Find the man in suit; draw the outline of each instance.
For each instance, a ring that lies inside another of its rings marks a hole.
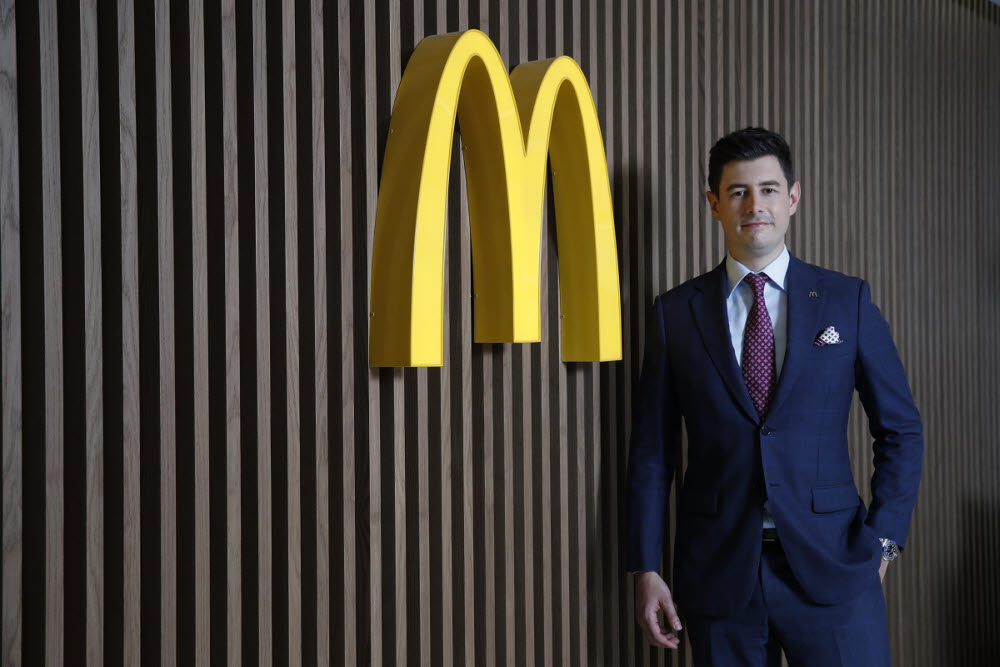
[[[784,237],[801,198],[801,185],[794,179],[789,147],[780,134],[749,127],[721,138],[710,151],[708,202],[725,235],[728,252],[720,266],[657,297],[649,313],[642,370],[634,409],[627,487],[627,559],[635,580],[636,617],[649,643],[677,649],[682,626],[673,595],[683,611],[696,665],[779,665],[782,649],[791,665],[886,665],[890,663],[885,603],[880,583],[888,564],[905,545],[920,476],[923,445],[921,421],[887,323],[874,304],[866,281],[802,262],[789,254]],[[853,481],[846,428],[855,388],[868,415],[876,470],[871,480],[872,503],[866,508]],[[673,594],[659,573],[668,517],[667,501],[683,423],[688,435],[687,465],[677,502]]]

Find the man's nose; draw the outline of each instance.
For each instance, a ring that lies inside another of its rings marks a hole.
[[[763,198],[760,197],[752,191],[748,191],[745,201],[745,211],[748,215],[762,211]]]

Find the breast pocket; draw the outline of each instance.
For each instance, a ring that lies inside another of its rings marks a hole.
[[[836,360],[840,361],[846,358],[853,357],[855,353],[855,347],[845,342],[837,344],[819,346],[813,345],[811,349],[810,359],[821,361],[827,360],[828,361]]]

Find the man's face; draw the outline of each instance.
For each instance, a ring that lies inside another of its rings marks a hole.
[[[754,270],[762,269],[781,253],[790,218],[796,211],[800,196],[800,186],[797,181],[789,187],[779,162],[775,156],[767,156],[750,161],[735,161],[727,163],[722,169],[718,196],[709,190],[707,197],[714,216],[722,225],[729,250],[735,259]]]

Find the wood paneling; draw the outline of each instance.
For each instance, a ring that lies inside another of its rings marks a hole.
[[[716,137],[739,126],[765,124],[789,138],[805,195],[788,240],[797,257],[867,279],[893,330],[926,424],[925,476],[907,551],[885,580],[895,665],[990,664],[1000,660],[1000,578],[992,565],[1000,545],[999,353],[992,333],[1000,329],[1000,229],[993,200],[1000,187],[1000,7],[983,0],[805,3],[792,0],[632,0],[388,0],[372,3],[325,0],[56,1],[0,0],[0,212],[2,328],[2,664],[565,664],[691,664],[686,648],[671,656],[646,646],[632,620],[632,593],[620,556],[621,504],[634,387],[643,354],[643,313],[654,295],[714,266],[724,253],[723,237],[704,203],[707,151]],[[586,72],[602,124],[614,203],[622,297],[623,361],[603,364],[560,362],[558,266],[551,201],[543,211],[542,343],[530,345],[472,343],[472,271],[462,151],[455,142],[448,195],[444,368],[370,369],[367,362],[370,255],[380,167],[395,92],[411,52],[424,36],[474,27],[490,35],[508,66],[568,53]],[[849,426],[854,475],[864,490],[873,470],[866,422],[856,405]]]
[[[23,609],[21,604],[23,532],[22,525],[23,434],[21,357],[22,353],[21,284],[21,219],[18,147],[18,80],[16,28],[13,0],[3,0],[0,4],[0,264],[0,337],[2,341],[2,384],[0,388],[0,431],[2,439],[2,485],[0,489],[0,512],[2,516],[2,596],[3,606],[0,627],[0,659],[6,665],[21,663]]]

